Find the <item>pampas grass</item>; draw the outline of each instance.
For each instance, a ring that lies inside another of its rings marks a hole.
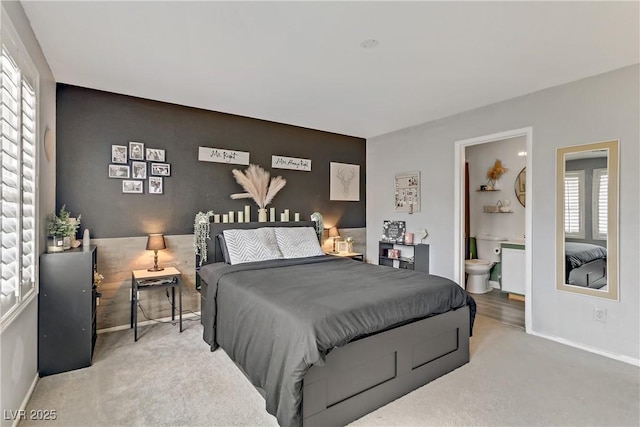
[[[232,172],[236,180],[244,189],[246,193],[238,193],[230,195],[232,199],[238,199],[251,198],[255,201],[259,208],[263,209],[272,201],[275,196],[286,184],[286,180],[280,176],[269,179],[271,174],[258,165],[250,164],[248,168],[243,172],[235,168]]]

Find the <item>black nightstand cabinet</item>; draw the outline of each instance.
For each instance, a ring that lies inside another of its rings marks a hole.
[[[94,284],[93,277],[97,261],[97,250],[95,246],[91,246],[90,250],[72,249],[61,253],[41,254],[40,261],[38,335],[39,339],[38,352],[38,364],[40,377],[90,366],[92,362],[93,351],[96,338],[96,300],[97,294]]]
[[[388,251],[395,248],[400,249],[400,257],[398,260],[398,268],[407,269],[429,273],[429,244],[404,244],[383,242],[379,241],[379,265],[384,265],[393,267],[396,259],[388,257]],[[413,261],[403,257],[403,248],[408,248],[412,246],[414,255]]]

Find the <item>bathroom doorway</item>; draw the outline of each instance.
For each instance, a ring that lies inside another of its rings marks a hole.
[[[532,324],[531,261],[531,228],[532,194],[524,190],[531,187],[532,128],[524,128],[456,142],[455,189],[455,280],[470,291],[478,304],[478,313],[509,324],[522,327],[528,332]],[[497,180],[491,179],[488,170],[501,170],[500,166],[507,169]],[[473,262],[464,262],[471,257],[476,258]],[[468,272],[469,282],[465,281]]]

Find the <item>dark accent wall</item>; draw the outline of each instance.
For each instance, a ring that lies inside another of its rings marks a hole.
[[[590,243],[606,247],[606,240],[596,239],[593,238],[593,173],[594,169],[607,168],[607,157],[593,158],[571,160],[567,161],[565,167],[567,171],[575,171],[584,170],[585,174],[584,192],[585,200],[585,219],[584,223],[585,229],[585,239],[566,238],[567,241],[572,242]]]
[[[323,214],[326,224],[347,228],[365,226],[366,141],[362,139],[267,121],[165,103],[62,84],[57,85],[57,143],[56,204],[58,209],[64,204],[73,215],[82,214],[82,228],[89,228],[94,238],[140,236],[155,232],[170,234],[192,234],[194,216],[199,211],[213,210],[217,213],[242,210],[245,205],[251,205],[253,222],[257,220],[257,207],[252,200],[231,200],[230,194],[243,191],[232,176],[233,168],[245,170],[246,166],[204,162],[198,161],[198,146],[250,152],[250,162],[269,170],[273,176],[282,175],[288,183],[276,196],[272,205],[279,212],[286,208],[290,209],[292,221],[294,212],[300,212],[302,220],[308,220],[311,213],[317,211]],[[171,164],[171,176],[164,178],[164,195],[148,195],[146,179],[144,183],[144,194],[122,194],[122,180],[107,177],[112,145],[128,145],[129,141],[144,142],[146,147],[166,149],[166,162]],[[329,201],[329,170],[331,161],[360,165],[360,202]],[[312,172],[271,169],[271,155],[312,159]]]

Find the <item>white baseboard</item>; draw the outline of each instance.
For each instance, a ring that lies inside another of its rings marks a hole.
[[[97,330],[97,334],[101,334],[111,332],[122,330],[131,329],[130,325],[126,324],[108,328],[100,329]],[[149,325],[153,324],[157,322],[166,322],[171,321],[171,316],[153,320],[149,320],[138,322],[138,326],[142,326]],[[200,311],[184,314],[182,315],[183,320],[201,316]],[[175,321],[177,322],[180,320],[176,317]]]
[[[640,359],[635,359],[631,357],[609,352],[604,350],[593,347],[588,346],[581,344],[562,338],[531,331],[530,334],[546,339],[577,348],[593,353],[597,354],[613,359],[636,366],[640,366]]]
[[[39,379],[39,375],[40,374],[36,373],[35,377],[30,387],[19,408],[19,412],[21,413],[25,410],[28,403],[34,391],[36,386]],[[16,417],[13,422],[12,427],[17,427],[21,419],[20,417]]]

